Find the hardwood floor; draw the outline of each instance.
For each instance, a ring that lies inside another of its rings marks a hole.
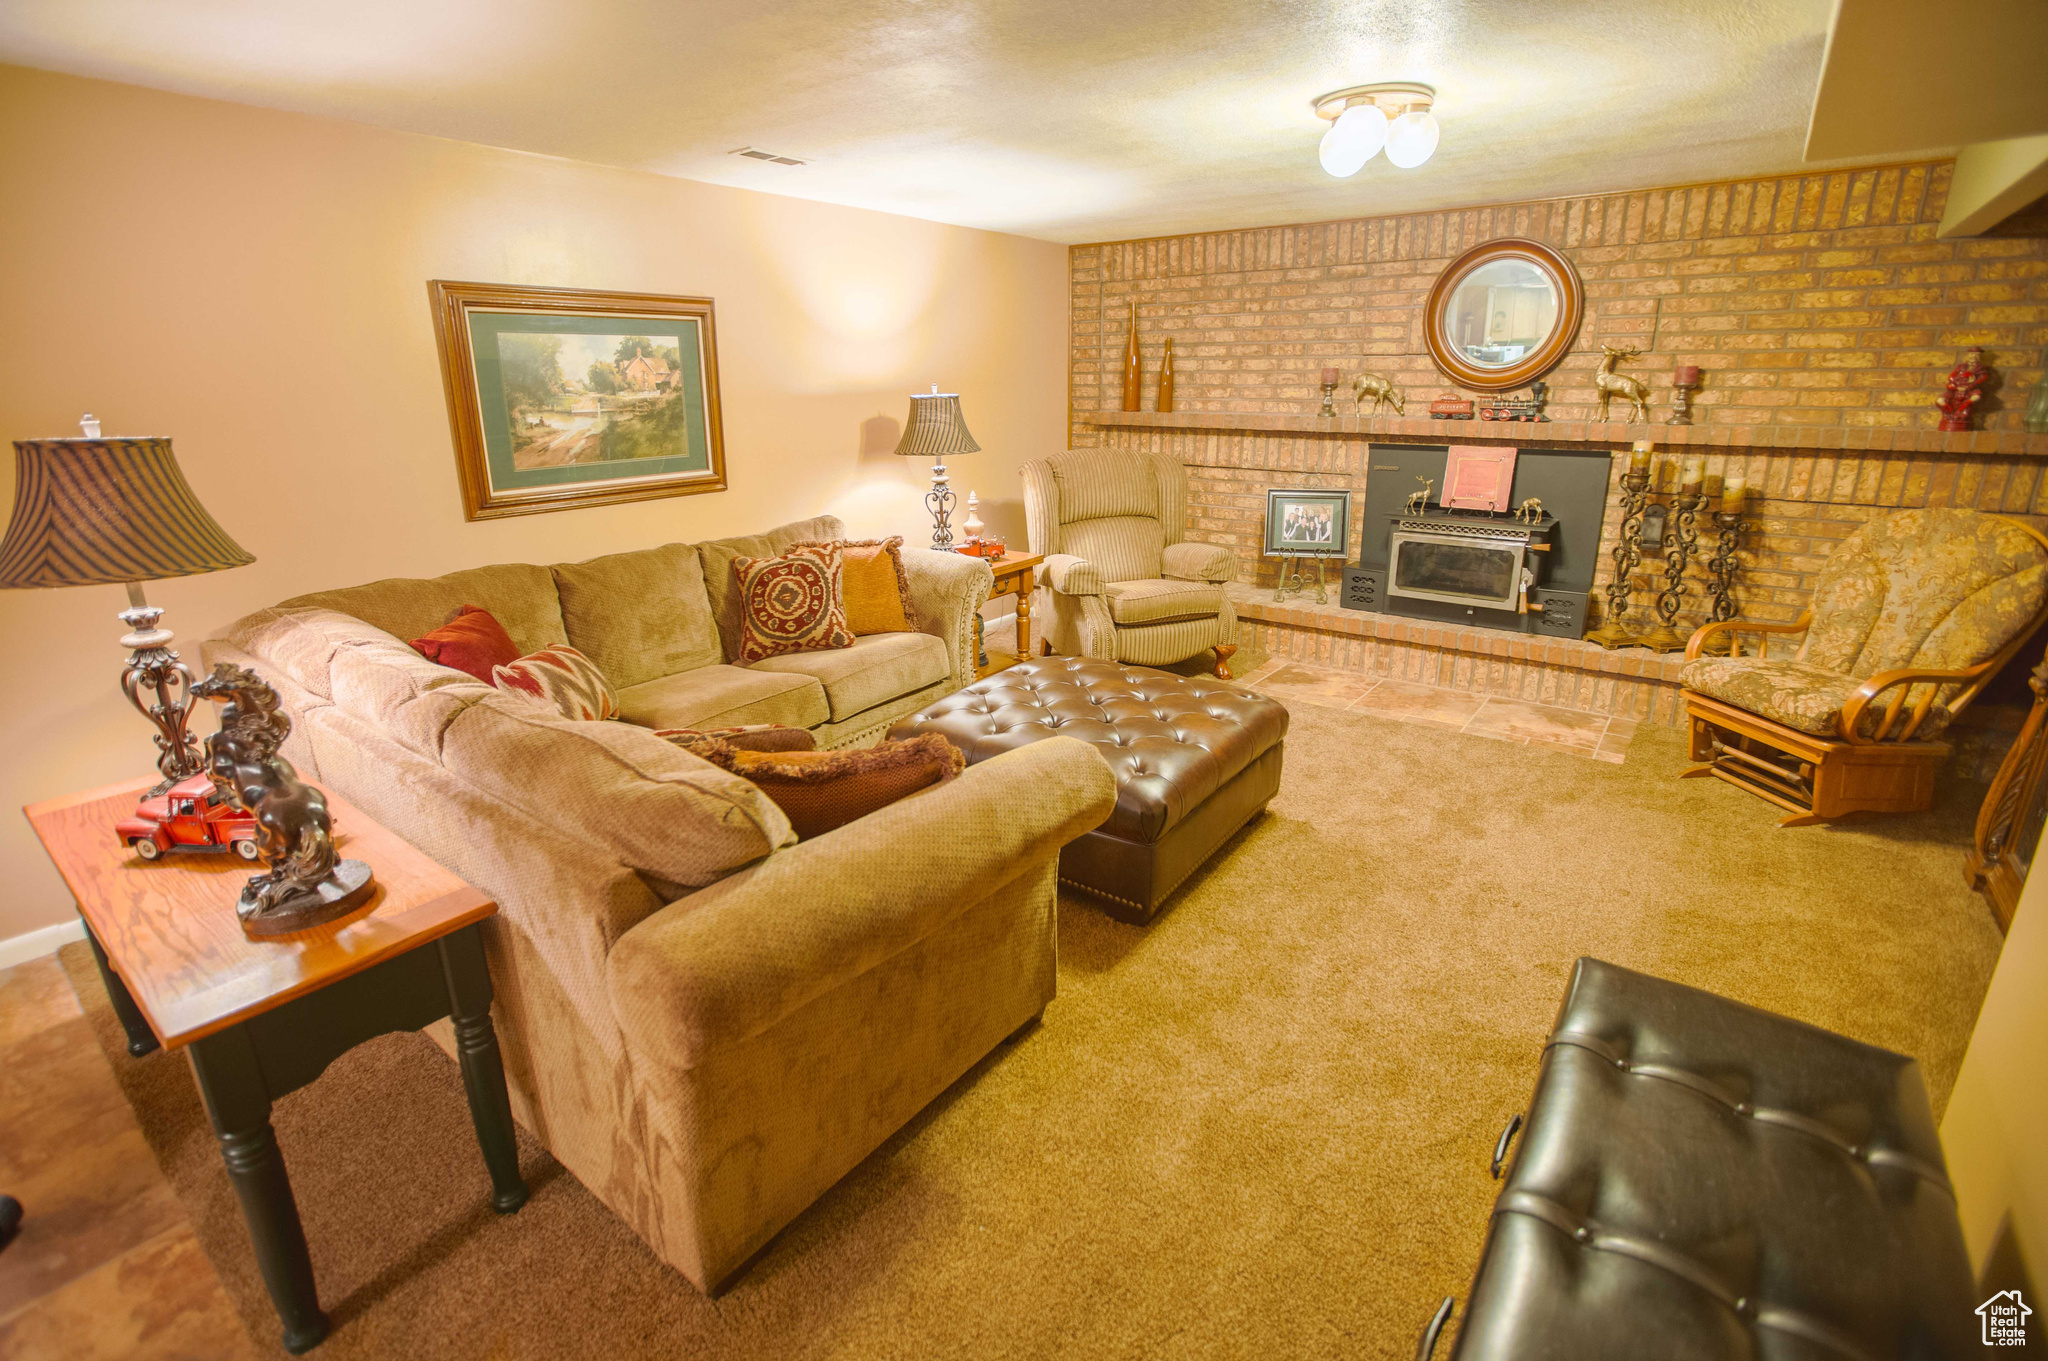
[[[63,970],[51,955],[0,972],[0,1189],[22,1200],[26,1213],[20,1235],[0,1253],[0,1361],[251,1361],[259,1355],[201,1249],[91,1035]]]

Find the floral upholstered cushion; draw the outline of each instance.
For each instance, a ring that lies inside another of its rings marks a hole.
[[[1799,659],[1813,666],[1857,678],[1903,667],[1962,669],[1992,656],[2032,620],[2048,596],[2048,552],[2023,526],[2011,520],[1971,510],[1929,509],[1893,513],[1864,525],[1832,552],[1820,574],[1812,601],[1813,623]]]
[[[1795,729],[1821,737],[1839,738],[1841,711],[1861,685],[1863,679],[1800,662],[1740,657],[1694,659],[1679,674],[1683,686]],[[1915,734],[1915,740],[1933,740],[1949,722],[1949,711],[1937,702]],[[1874,735],[1897,691],[1887,691],[1863,713],[1863,735]],[[1903,703],[1917,702],[1918,694],[1909,694]]]

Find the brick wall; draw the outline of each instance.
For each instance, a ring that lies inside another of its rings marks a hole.
[[[1622,368],[1652,382],[1654,421],[1668,416],[1670,369],[1691,362],[1706,371],[1695,405],[1700,426],[1725,432],[1729,445],[1698,447],[1712,472],[1746,471],[1758,489],[1737,592],[1747,616],[1785,619],[1802,609],[1827,550],[1871,516],[1902,506],[1963,506],[2048,518],[2048,488],[2039,458],[2023,454],[1946,454],[1853,445],[1893,443],[1888,430],[1930,429],[1939,419],[1931,404],[1964,345],[1982,344],[1999,380],[1980,410],[1985,429],[2016,431],[2048,339],[2048,239],[1934,240],[1952,166],[1933,163],[1381,218],[1071,247],[1071,444],[1170,450],[1190,468],[1190,533],[1238,547],[1248,579],[1271,585],[1277,567],[1258,556],[1264,488],[1288,483],[1364,487],[1370,434],[1095,428],[1088,415],[1121,407],[1121,362],[1129,304],[1137,302],[1148,411],[1164,336],[1175,337],[1178,411],[1311,415],[1320,404],[1319,368],[1386,373],[1408,389],[1411,416],[1452,385],[1433,368],[1423,342],[1423,302],[1438,273],[1459,253],[1484,240],[1514,235],[1548,242],[1570,259],[1586,285],[1586,317],[1573,350],[1550,376],[1555,421],[1590,420],[1600,341],[1629,340],[1647,352]],[[1543,439],[1542,428],[1470,424],[1471,437]],[[1696,565],[1682,621],[1696,622],[1705,606]],[[1645,609],[1654,592],[1645,567],[1633,598]],[[1441,442],[1441,436],[1401,436],[1399,442]],[[1600,586],[1612,573],[1603,552]]]
[[[1319,401],[1316,372],[1325,365],[1390,375],[1419,403],[1452,386],[1431,365],[1423,339],[1423,302],[1438,273],[1461,252],[1490,238],[1521,237],[1547,242],[1569,258],[1585,283],[1586,317],[1573,350],[1550,376],[1553,418],[1590,419],[1600,342],[1640,344],[1647,353],[1621,368],[1651,382],[1654,400],[1668,412],[1670,371],[1678,362],[1701,365],[1706,383],[1695,399],[1702,425],[1933,427],[1933,400],[1964,345],[1983,345],[2001,381],[1980,407],[1986,429],[2016,429],[2048,339],[2048,239],[1934,240],[1953,165],[1943,162],[1471,209],[1071,247],[1071,407],[1076,416],[1121,405],[1121,362],[1129,303],[1137,302],[1149,410],[1163,338],[1175,336],[1179,410],[1310,413]]]

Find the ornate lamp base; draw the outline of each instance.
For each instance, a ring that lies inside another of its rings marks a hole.
[[[163,779],[143,796],[154,797],[203,768],[199,745],[188,733],[189,716],[194,702],[192,673],[170,646],[175,634],[158,626],[163,610],[146,603],[141,582],[127,584],[130,607],[118,616],[131,629],[119,642],[132,652],[122,677],[122,691],[135,709],[155,726],[155,742],[159,749],[157,765]]]
[[[935,522],[931,547],[937,551],[952,551],[954,544],[950,523],[950,516],[958,498],[950,488],[949,477],[942,459],[935,459],[932,471],[932,486],[924,501]]]
[[[1614,650],[1622,647],[1642,645],[1643,640],[1626,629],[1620,621],[1616,621],[1584,634],[1585,640],[1608,650]]]
[[[1687,647],[1689,637],[1668,626],[1661,624],[1647,635],[1637,640],[1638,644],[1656,652],[1663,653],[1682,651]]]

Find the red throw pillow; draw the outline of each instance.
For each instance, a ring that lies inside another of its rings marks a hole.
[[[735,557],[732,566],[743,609],[740,664],[748,665],[773,656],[805,651],[851,647],[856,637],[848,628],[842,593],[842,546],[836,542],[793,546],[778,558]]]
[[[411,640],[410,645],[430,661],[462,671],[488,684],[493,683],[494,668],[519,660],[521,653],[501,624],[487,610],[465,603],[454,619],[419,638]]]

